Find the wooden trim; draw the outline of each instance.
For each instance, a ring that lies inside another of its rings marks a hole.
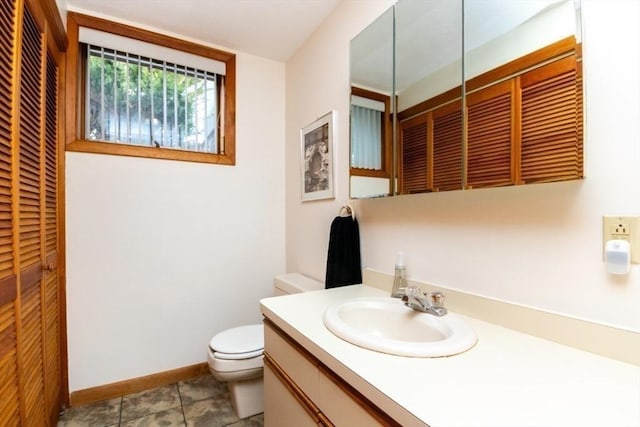
[[[104,19],[97,17],[74,12],[68,12],[67,19],[67,26],[72,21],[75,26],[90,28],[142,41],[161,46],[165,46],[173,49],[224,62],[235,58],[234,54],[181,39],[142,29],[125,24]],[[77,42],[77,35],[74,39],[69,35],[69,43]]]
[[[187,161],[205,163],[212,163],[224,165],[235,165],[234,161],[228,156],[221,155],[168,149],[164,148],[144,147],[95,141],[81,140],[78,140],[67,143],[66,147],[66,151],[73,152],[81,152],[98,154],[150,158],[158,159]]]
[[[521,118],[522,114],[522,103],[521,80],[519,75],[512,80],[512,113],[512,162],[511,166],[512,172],[512,182],[517,185],[524,184],[521,173],[522,139],[522,122]]]
[[[458,86],[434,97],[421,102],[398,113],[398,121],[402,121],[424,112],[435,109],[440,106],[462,98],[462,86]]]
[[[68,151],[185,161],[226,165],[236,165],[236,134],[235,130],[236,118],[236,58],[235,54],[202,45],[100,18],[69,11],[67,19],[67,31],[69,43],[67,51],[66,94],[66,150]],[[79,42],[79,27],[90,28],[182,51],[226,63],[225,88],[225,99],[224,136],[221,142],[222,154],[202,153],[182,150],[137,146],[84,140],[80,134],[83,107],[81,101],[79,85],[81,81]]]
[[[64,58],[59,64],[59,96],[58,111],[59,115],[58,126],[58,142],[57,151],[58,155],[57,174],[57,192],[58,198],[57,207],[58,230],[56,267],[59,289],[58,295],[59,307],[58,317],[59,321],[61,385],[61,404],[64,408],[69,406],[68,365],[67,332],[66,277],[66,183],[65,179],[66,173],[65,142],[66,112],[65,104],[66,94],[66,62]]]
[[[535,72],[526,73],[521,76],[521,85],[523,88],[546,80],[559,74],[560,74],[576,70],[577,66],[576,58],[571,56],[553,62],[537,68]]]
[[[359,168],[355,168],[351,167],[350,170],[350,175],[353,176],[374,177],[379,178],[389,178],[389,172],[382,170],[376,170]]]
[[[65,136],[64,140],[67,144],[72,141],[76,141],[76,135],[79,129],[79,118],[78,111],[80,107],[78,97],[79,58],[79,48],[78,44],[79,32],[79,28],[75,20],[68,15],[67,22],[67,35],[69,39],[69,45],[67,50],[65,67],[66,71],[65,80],[65,86],[67,90],[65,92],[65,102],[67,114],[65,114]]]
[[[570,36],[516,59],[466,81],[465,86],[468,96],[474,91],[486,86],[490,85],[523,72],[531,68],[554,59],[574,53],[581,53],[581,45],[576,44],[575,37]],[[461,98],[462,94],[462,87],[458,86],[399,112],[398,113],[398,120],[402,121],[421,113],[437,108],[439,106]]]
[[[393,150],[392,143],[392,122],[391,120],[392,114],[390,103],[390,96],[385,94],[361,88],[356,86],[351,86],[351,95],[358,96],[382,102],[385,104],[385,108],[382,124],[382,148],[381,146],[382,169],[376,170],[350,167],[350,176],[358,176],[382,178],[390,178],[392,166],[392,154]]]
[[[216,163],[222,164],[235,165],[236,159],[236,57],[233,55],[226,60],[225,93],[225,120],[223,146],[224,157],[228,160],[228,163],[220,161]]]
[[[530,68],[538,66],[546,62],[560,57],[569,55],[576,52],[576,41],[574,36],[570,36],[530,53],[518,58],[482,74],[470,79],[466,83],[466,89],[468,93],[512,76],[522,73]]]
[[[65,29],[55,0],[38,0],[38,2],[42,8],[52,36],[59,51],[64,52],[68,46],[68,41]]]
[[[206,362],[144,376],[130,379],[108,384],[89,388],[72,392],[69,399],[71,406],[78,406],[96,402],[146,390],[163,386],[205,375],[209,372],[209,368]]]

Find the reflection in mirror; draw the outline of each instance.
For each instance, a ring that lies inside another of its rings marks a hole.
[[[352,90],[351,94],[350,153],[350,198],[382,197],[391,194],[392,158],[392,104],[390,100],[393,93],[393,71],[394,11],[391,7],[381,16],[353,39],[350,45],[350,78]]]
[[[398,0],[395,5],[351,42],[351,81],[352,87],[350,188],[353,198],[514,185],[579,179],[583,177],[583,94],[580,28],[580,0]]]
[[[465,29],[465,91],[466,95],[465,188],[478,188],[583,178],[582,87],[579,27],[579,0],[520,0],[516,2],[506,2],[502,0],[471,0],[464,3]]]
[[[462,189],[463,180],[462,51],[462,1],[442,0],[399,0],[396,5],[396,89],[398,129],[397,138],[398,184],[397,193],[404,194]]]

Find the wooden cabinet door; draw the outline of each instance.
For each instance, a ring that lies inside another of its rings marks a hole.
[[[13,189],[13,142],[16,123],[13,90],[15,75],[15,66],[14,61],[16,49],[15,33],[17,29],[16,16],[17,8],[15,2],[0,2],[0,84],[0,284],[0,425],[17,425],[20,421],[20,416],[18,372],[17,309],[16,301],[17,291],[13,245],[14,240],[12,199]]]
[[[62,295],[58,271],[58,153],[60,130],[60,66],[63,56],[51,42],[46,32],[45,15],[40,2],[3,1],[0,7],[0,140],[0,425],[22,425],[45,426],[55,424],[61,404],[63,368],[61,355],[62,341],[61,307]]]

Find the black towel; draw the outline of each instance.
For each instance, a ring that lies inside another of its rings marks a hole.
[[[362,283],[359,230],[357,220],[351,216],[345,217],[338,216],[333,221],[331,225],[327,261],[325,288],[331,288]]]

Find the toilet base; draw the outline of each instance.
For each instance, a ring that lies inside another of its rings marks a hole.
[[[263,377],[241,381],[228,382],[228,386],[231,398],[232,405],[239,418],[246,418],[264,412],[264,394]]]

